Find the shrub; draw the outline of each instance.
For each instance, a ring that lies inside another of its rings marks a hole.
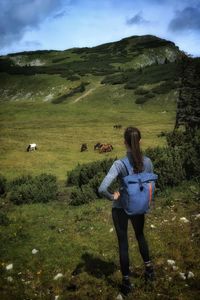
[[[177,84],[173,81],[169,80],[170,81],[167,81],[152,89],[152,92],[159,94],[163,94],[168,93],[173,89],[177,88]]]
[[[16,179],[11,182],[9,186],[10,188],[10,199],[14,204],[19,205],[24,204],[41,202],[44,203],[55,200],[57,199],[57,195],[58,189],[56,177],[52,175],[46,174],[42,174],[34,178],[30,176],[23,176]]]
[[[105,159],[105,160],[93,162],[87,164],[79,165],[73,170],[68,173],[68,178],[66,184],[67,186],[72,185],[73,185],[72,189],[71,190],[71,195],[70,197],[72,206],[73,205],[78,205],[82,204],[87,203],[99,197],[98,190],[99,187],[101,182],[111,166],[114,161],[114,159]]]
[[[76,187],[76,186],[72,188],[70,199],[71,200],[70,204],[75,206],[88,203],[96,198],[96,195],[93,190],[90,186],[91,185],[84,185],[81,187]]]
[[[10,221],[5,212],[1,211],[0,212],[0,226],[8,226],[10,223]]]
[[[144,95],[149,93],[149,91],[142,88],[138,88],[135,90],[135,94],[138,95]]]
[[[110,75],[105,77],[101,82],[101,84],[109,84],[113,85],[118,84],[122,84],[126,82],[126,77],[123,73],[119,73],[119,74]]]
[[[7,182],[6,178],[2,175],[0,173],[0,196],[4,194],[6,191],[6,186]]]
[[[114,161],[114,159],[105,159],[105,160],[93,162],[91,163],[81,165],[77,165],[72,171],[68,172],[68,176],[66,184],[67,186],[70,185],[75,185],[80,187],[85,184],[89,183],[90,180],[96,175],[100,173],[102,173],[106,174],[109,169]]]
[[[154,172],[159,175],[158,176],[158,187],[162,190],[166,188],[168,186],[173,186],[178,185],[184,178],[185,180],[185,171],[183,166],[183,162],[181,150],[168,147],[164,148],[157,147],[155,148],[149,148],[145,151],[146,155],[152,159],[154,167]]]
[[[138,104],[143,104],[148,101],[148,98],[147,98],[143,96],[144,97],[140,97],[135,100],[135,103]]]

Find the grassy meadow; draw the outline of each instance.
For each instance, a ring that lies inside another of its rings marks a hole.
[[[2,102],[0,105],[1,121],[1,148],[0,157],[1,173],[8,178],[12,178],[26,173],[37,174],[43,172],[52,173],[57,176],[60,180],[64,180],[68,171],[72,169],[79,163],[85,163],[107,157],[119,157],[124,155],[123,135],[123,131],[126,126],[131,125],[139,127],[143,135],[142,148],[158,145],[165,145],[165,140],[156,136],[162,131],[168,131],[173,128],[175,120],[176,98],[176,92],[158,96],[143,105],[139,105],[135,104],[136,95],[133,90],[126,90],[120,85],[115,86],[107,85],[102,85],[96,80],[90,83],[83,94],[77,94],[60,104],[53,104],[49,102],[39,101],[20,101]],[[93,147],[97,142],[106,143],[111,143],[114,148],[113,153],[101,154],[94,152]],[[26,148],[29,143],[37,143],[39,150],[34,152],[27,153]],[[80,148],[82,143],[88,143],[88,151],[81,153]],[[114,124],[120,124],[124,127],[119,130],[113,129]],[[92,91],[85,97],[83,96],[90,90]],[[78,97],[80,101],[75,102]]]
[[[115,300],[119,294],[119,286],[121,279],[119,267],[117,240],[111,217],[111,203],[103,199],[77,207],[71,207],[66,199],[46,204],[34,204],[18,206],[12,206],[9,202],[1,200],[1,208],[7,206],[10,224],[6,226],[0,226],[1,249],[0,280],[0,292],[2,300],[21,299],[52,299],[75,300],[90,299]],[[135,286],[134,292],[126,299],[158,299],[197,300],[199,295],[199,250],[198,246],[199,236],[199,230],[198,203],[191,199],[191,191],[198,188],[195,182],[185,182],[180,186],[157,196],[155,209],[146,217],[145,233],[149,244],[152,259],[154,263],[157,278],[153,285],[145,285],[143,275],[144,268],[133,231],[129,223],[129,250],[132,275],[131,279]],[[175,268],[166,262],[171,259],[175,261]],[[179,273],[185,273],[187,277],[184,281]],[[13,263],[13,268],[6,271],[6,267]],[[183,216],[187,219],[187,224],[180,220]],[[193,273],[194,277],[188,278],[189,272]],[[36,254],[31,253],[35,248]]]

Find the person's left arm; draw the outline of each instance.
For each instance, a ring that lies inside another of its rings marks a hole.
[[[112,183],[117,177],[119,175],[120,169],[119,161],[115,161],[111,167],[109,171],[103,180],[98,190],[99,194],[103,194],[107,199],[112,200],[117,200],[119,197],[119,192],[114,192],[113,194],[108,191],[109,186],[112,184]]]

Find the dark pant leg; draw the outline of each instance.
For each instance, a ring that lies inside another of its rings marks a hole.
[[[150,261],[148,245],[147,243],[143,232],[144,226],[145,217],[144,214],[140,214],[142,215],[134,215],[130,217],[131,222],[133,226],[138,243],[140,252],[144,262],[146,262]]]
[[[127,235],[128,221],[128,217],[124,210],[119,208],[113,208],[112,211],[112,215],[113,221],[117,235],[118,239],[119,248],[119,252],[121,271],[123,276],[129,275],[129,265],[128,246],[128,239]]]

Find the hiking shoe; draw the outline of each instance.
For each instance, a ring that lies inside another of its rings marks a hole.
[[[148,281],[154,281],[155,279],[155,275],[154,271],[153,266],[148,266],[150,267],[146,267],[145,272],[144,276],[145,274],[145,279],[146,283]]]
[[[125,296],[130,293],[133,289],[134,287],[132,283],[131,283],[129,279],[123,279],[122,282],[121,287],[121,291]]]

